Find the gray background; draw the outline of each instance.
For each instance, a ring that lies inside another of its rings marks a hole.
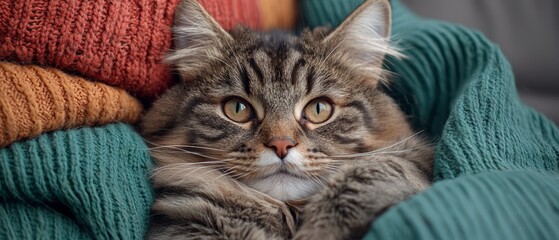
[[[488,1],[478,0],[401,0],[411,9],[421,16],[449,21],[460,24],[480,30],[490,39],[499,44],[504,53],[513,66],[517,86],[520,96],[524,102],[543,113],[559,125],[559,0],[492,0]]]

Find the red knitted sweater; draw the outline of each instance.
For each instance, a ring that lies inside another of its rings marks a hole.
[[[173,22],[174,12],[179,0],[141,0],[137,1],[127,0],[113,1],[99,0],[9,0],[0,2],[0,60],[7,60],[22,63],[32,63],[51,66],[86,77],[94,81],[98,81],[123,88],[138,97],[148,100],[152,99],[168,87],[171,75],[169,69],[161,63],[161,59],[171,46],[171,37],[170,28]],[[256,9],[256,0],[199,0],[202,4],[226,29],[240,23],[253,27],[259,27],[259,13]]]

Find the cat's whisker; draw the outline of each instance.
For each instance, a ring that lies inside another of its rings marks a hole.
[[[316,183],[321,185],[322,187],[324,184],[320,179],[318,176],[319,175],[311,175]],[[310,175],[309,173],[308,175]]]
[[[185,150],[177,147],[166,147],[166,149],[174,150],[185,154],[190,154],[210,159],[219,160],[219,158],[211,156],[197,152]],[[155,150],[151,150],[155,152],[166,153],[173,154],[169,152],[161,149],[157,149]]]
[[[197,162],[190,162],[176,163],[170,164],[163,166],[155,168],[154,170],[160,170],[160,169],[164,170],[167,168],[175,167],[180,166],[202,165],[207,164],[217,164],[226,163],[231,161],[235,159],[222,159],[220,160],[207,161]]]
[[[424,148],[426,146],[418,146],[418,147],[400,150],[389,151],[371,152],[352,154],[337,156],[331,156],[327,157],[333,159],[331,160],[340,161],[340,159],[351,158],[358,157],[371,156],[389,154],[395,154],[409,152]]]
[[[222,173],[221,175],[213,179],[213,181],[216,181],[221,178],[225,176],[229,176],[229,173]]]
[[[144,138],[144,141],[150,144],[151,145],[158,147],[165,147],[170,146],[175,147],[179,147],[194,148],[211,150],[220,151],[227,151],[221,149],[204,146],[192,145],[175,144],[171,145],[164,145],[153,142],[150,141]],[[149,148],[147,149],[153,149],[151,148],[147,147]]]
[[[217,167],[224,162],[226,162],[234,159],[226,159],[221,161],[217,161],[206,162],[186,163],[180,163],[172,164],[154,169],[152,174],[150,178],[152,178],[163,171],[172,170],[181,170],[176,173],[182,173],[186,168],[186,170],[193,169],[198,169],[210,167]],[[197,167],[193,167],[193,165],[202,165]],[[169,177],[169,178],[174,176],[174,174],[170,176]],[[187,176],[189,175],[188,173]]]
[[[351,154],[337,155],[329,156],[325,156],[325,158],[329,158],[348,157],[353,157],[368,156],[371,154],[382,152],[383,153],[391,153],[393,152],[383,151],[397,146],[403,144],[407,141],[415,137],[420,134],[423,130],[415,133],[389,146],[378,149],[372,151],[359,153]],[[406,149],[404,150],[399,150],[402,151],[412,151],[407,149]],[[399,153],[395,151],[394,151],[394,153]]]
[[[191,165],[175,166],[157,168],[151,171],[152,172],[152,176],[156,175],[164,171],[173,170],[179,170],[193,167],[192,165],[197,165],[195,164],[193,164]],[[217,167],[220,166],[221,163],[217,163],[213,164],[206,164],[201,166],[213,166]],[[198,165],[200,165],[199,163]]]
[[[215,180],[216,180],[226,175],[233,178],[237,178],[237,175],[240,175],[235,173],[235,170],[238,170],[238,166],[234,166],[230,168],[227,168],[229,169],[223,171],[224,174],[214,179]],[[250,174],[250,172],[246,172],[243,174]]]
[[[161,145],[163,146],[159,146],[148,148],[150,150],[166,148],[170,147],[187,148],[202,149],[215,151],[226,152],[226,150],[223,150],[215,148],[201,146],[189,145]]]
[[[168,179],[173,179],[176,175],[181,174],[189,170],[193,170],[189,172],[184,176],[182,177],[184,178],[194,172],[200,169],[206,168],[210,166],[202,166],[204,167],[187,168],[185,168],[181,170],[177,171],[174,173],[170,175],[166,178],[166,181],[170,180]]]
[[[214,168],[213,168],[213,166],[203,166],[205,167],[201,167],[197,168],[183,176],[181,177],[184,179],[179,182],[182,183],[187,180],[188,180],[188,177],[195,172],[197,172],[203,169],[210,169],[200,174],[200,175],[204,175],[210,172],[215,171],[219,171],[218,169]]]
[[[243,173],[238,173],[233,175],[233,177],[237,179],[241,179],[246,177],[250,175],[252,173],[248,171],[247,171]]]
[[[331,158],[334,160],[338,160],[342,159],[360,157],[371,156],[387,154],[392,154],[409,152],[417,149],[415,147],[414,149],[410,149],[391,151],[371,152],[359,153],[355,154],[351,154],[339,156],[330,156],[327,158]]]

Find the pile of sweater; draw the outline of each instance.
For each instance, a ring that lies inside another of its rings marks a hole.
[[[154,197],[149,182],[149,173],[152,163],[147,147],[134,128],[144,106],[148,105],[173,83],[171,69],[160,61],[171,45],[170,27],[179,0],[152,1],[96,1],[12,0],[0,3],[0,239],[142,239],[147,228],[149,209]],[[365,238],[378,239],[552,239],[559,235],[559,160],[559,130],[548,119],[519,102],[510,66],[498,48],[478,32],[459,26],[417,17],[397,1],[393,0],[393,38],[408,57],[404,59],[387,59],[385,67],[394,73],[394,83],[388,90],[410,117],[416,129],[428,132],[437,144],[434,187],[390,209],[373,224]],[[298,26],[338,25],[362,0],[303,0],[297,1],[253,0],[198,0],[226,30],[240,23],[256,29],[293,28],[298,17],[294,8],[299,8]]]
[[[150,206],[154,198],[149,181],[149,173],[152,163],[147,147],[133,126],[138,120],[143,109],[172,84],[172,69],[162,63],[162,59],[171,46],[171,29],[178,0],[154,1],[96,1],[13,0],[0,2],[0,239],[142,239],[147,227]],[[199,0],[208,12],[227,30],[241,23],[255,29],[290,28],[295,24],[294,0],[277,11],[274,0]]]

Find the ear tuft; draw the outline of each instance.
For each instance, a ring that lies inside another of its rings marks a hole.
[[[165,60],[168,64],[173,64],[181,74],[183,78],[190,78],[195,76],[213,59],[219,59],[222,55],[223,44],[232,41],[232,37],[212,18],[196,0],[183,0],[177,8],[172,31],[173,32],[174,48],[167,56]]]
[[[390,5],[387,0],[366,0],[337,28],[323,41],[333,49],[332,53],[345,60],[362,75],[364,79],[375,84],[380,81],[384,81],[384,71],[382,68],[382,63],[385,55],[390,55],[398,57],[404,57],[395,47],[389,45],[391,25],[391,16]]]

